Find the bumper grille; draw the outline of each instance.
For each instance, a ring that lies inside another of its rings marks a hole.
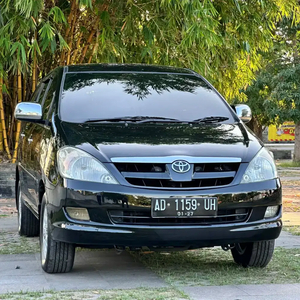
[[[233,180],[239,167],[240,163],[207,163],[191,164],[192,169],[193,171],[191,180],[187,181],[173,181],[169,172],[173,172],[170,164],[137,163],[115,163],[114,165],[123,176],[129,184],[136,186],[164,188],[176,188],[174,189],[188,188],[211,187],[229,185]]]
[[[216,217],[192,218],[152,218],[150,209],[146,209],[129,210],[109,210],[108,214],[112,222],[116,224],[137,225],[149,225],[162,226],[175,225],[179,226],[186,225],[202,225],[236,223],[243,222],[247,220],[250,214],[251,209],[239,209],[223,210],[219,210]]]
[[[195,180],[190,181],[186,182],[180,182],[169,180],[162,179],[162,180],[134,178],[126,178],[127,181],[131,184],[137,186],[161,187],[164,188],[187,188],[204,187],[219,186],[226,185],[231,183],[233,179],[233,177],[231,178],[224,178]]]

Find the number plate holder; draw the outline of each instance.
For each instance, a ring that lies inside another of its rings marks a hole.
[[[200,218],[211,217],[216,217],[218,209],[218,197],[196,197],[182,198],[178,197],[176,198],[153,198],[151,204],[151,214],[152,218],[191,218],[196,217]]]

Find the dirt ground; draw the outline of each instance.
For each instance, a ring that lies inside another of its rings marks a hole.
[[[283,212],[299,212],[299,220],[300,218],[300,168],[297,168],[293,169],[287,169],[279,170],[278,172],[281,179],[282,184],[283,188]]]
[[[4,217],[7,216],[12,216],[17,214],[17,211],[15,203],[15,199],[0,198],[0,216]]]

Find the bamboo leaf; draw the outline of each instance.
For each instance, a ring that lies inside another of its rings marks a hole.
[[[39,56],[41,56],[41,51],[39,46],[37,40],[34,40],[33,45],[32,46]]]
[[[69,47],[67,43],[60,33],[58,33],[59,42],[60,46],[60,50],[65,49],[69,49]]]
[[[57,44],[56,46],[56,40],[54,39],[50,42],[51,52],[54,53],[56,49]]]
[[[21,55],[21,62],[23,66],[26,62],[26,53],[23,45],[21,43],[19,47],[21,53],[20,57]]]
[[[66,23],[66,19],[64,14],[60,8],[56,6],[54,7],[52,7],[48,14],[48,17],[53,16],[53,21],[57,23]]]
[[[241,15],[242,13],[239,2],[238,1],[240,0],[234,0],[235,5],[238,10]]]

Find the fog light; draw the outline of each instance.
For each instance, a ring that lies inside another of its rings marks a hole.
[[[265,218],[270,218],[276,216],[278,212],[279,206],[271,206],[267,207],[264,217]]]
[[[80,220],[89,221],[90,219],[87,209],[85,208],[67,207],[66,210],[69,216],[74,219]]]

